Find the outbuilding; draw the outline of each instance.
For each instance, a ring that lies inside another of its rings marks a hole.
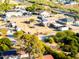
[[[56,22],[67,25],[73,24],[74,20],[73,18],[62,18],[64,19],[60,19]]]
[[[43,12],[40,12],[38,17],[42,19],[45,18],[47,18],[51,16],[51,13],[46,11],[41,11]]]

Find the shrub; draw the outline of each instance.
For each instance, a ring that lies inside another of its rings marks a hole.
[[[55,40],[51,37],[49,38],[44,39],[45,42],[53,43],[54,41]]]
[[[30,22],[33,22],[35,19],[32,18],[28,20],[32,21]]]
[[[14,32],[14,37],[17,38],[21,38],[23,34],[23,31],[19,31],[15,33]]]
[[[6,28],[2,28],[1,30],[0,28],[0,32],[4,35],[8,34],[7,33],[7,29]]]

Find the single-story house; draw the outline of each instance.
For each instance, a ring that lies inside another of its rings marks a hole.
[[[55,28],[57,28],[61,26],[64,26],[58,23],[51,23],[51,26]]]
[[[48,20],[43,20],[42,23],[44,26],[48,26]]]
[[[43,18],[47,18],[51,16],[51,13],[46,11],[41,11],[43,12],[40,12],[38,17],[42,19]]]
[[[62,31],[69,30],[69,27],[63,26],[59,27],[58,26],[57,30]]]
[[[61,31],[68,30],[69,30],[69,27],[64,26],[58,23],[52,23],[51,26],[57,30]]]
[[[8,11],[5,13],[6,17],[10,17],[14,16],[18,17],[16,16],[22,16],[24,14],[22,12],[14,10],[10,10],[12,11]]]
[[[13,10],[21,12],[23,15],[31,15],[33,13],[28,11],[27,11],[23,8],[16,8]]]
[[[51,23],[54,22],[52,18],[51,17],[47,18],[39,19],[38,22],[45,26],[50,26]]]
[[[44,19],[46,20],[43,20],[39,23],[42,24],[44,26],[50,26],[51,23],[50,20]]]
[[[62,18],[64,19],[60,19],[56,22],[67,25],[73,24],[74,20],[73,18]]]
[[[58,3],[69,4],[72,2],[74,2],[74,0],[57,0]]]
[[[79,21],[77,21],[72,25],[76,26],[79,26]]]

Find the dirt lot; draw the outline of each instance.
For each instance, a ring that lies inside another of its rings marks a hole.
[[[51,28],[45,27],[34,25],[34,28],[31,28],[29,27],[31,24],[24,23],[24,21],[28,20],[29,18],[33,18],[37,19],[37,16],[30,16],[32,17],[26,16],[28,17],[13,17],[9,19],[11,22],[16,22],[16,25],[20,28],[27,33],[30,32],[31,34],[38,33],[36,32],[41,33],[42,33],[46,35],[54,33],[58,32],[53,30],[55,29]],[[58,20],[60,18],[64,18],[64,15],[55,15],[52,17],[53,21]],[[70,25],[67,26],[71,28],[73,28],[71,29],[75,32],[79,32],[79,27],[74,26]],[[37,23],[35,22],[31,23],[33,24]]]
[[[27,33],[28,32],[30,32],[32,34],[39,32],[39,33],[43,32],[41,33],[46,33],[47,34],[52,32],[52,29],[50,29],[47,27],[42,27],[34,25],[36,27],[34,28],[29,28],[30,24],[24,23],[24,20],[25,22],[28,18],[32,18],[30,17],[17,17],[19,18],[14,17],[9,19],[11,20],[9,21],[14,22],[16,22],[16,25],[21,28],[21,29]],[[36,17],[35,16],[35,18],[36,18]]]

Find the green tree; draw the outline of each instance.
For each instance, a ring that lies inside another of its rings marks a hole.
[[[56,34],[54,38],[56,42],[60,42],[67,36],[65,32],[60,32],[56,33]]]
[[[74,46],[72,46],[71,49],[71,56],[74,57],[75,57],[78,52],[78,47]]]
[[[55,40],[55,42],[56,40],[58,44],[59,42],[64,45],[60,45],[60,46],[64,52],[68,52],[71,57],[76,57],[74,56],[78,53],[79,45],[79,41],[78,43],[79,39],[73,31],[68,30],[68,31],[59,32],[54,36]]]
[[[64,51],[68,52],[72,51],[70,50],[71,48],[71,46],[69,45],[64,45],[63,48]]]
[[[69,30],[65,31],[63,32],[65,32],[67,36],[75,36],[75,33],[73,31]]]
[[[53,37],[50,37],[43,40],[46,42],[53,43],[54,41]]]
[[[15,6],[15,4],[9,4],[10,0],[5,0],[3,4],[2,2],[0,5],[0,11],[4,11],[5,12],[11,9],[13,9],[11,8]]]
[[[12,45],[10,40],[7,38],[1,38],[0,41],[0,51],[6,51],[11,49],[11,45]]]
[[[0,3],[0,9],[1,11],[5,11],[5,12],[11,9],[12,9],[13,5],[11,4],[2,3],[1,5]]]
[[[42,55],[44,51],[44,47],[42,42],[39,40],[37,36],[28,34],[25,34],[23,37],[24,40],[25,38],[25,43],[26,51],[27,51],[29,55],[29,59],[31,59],[32,54],[34,56],[38,55],[39,56],[41,56]]]
[[[24,32],[22,31],[18,31],[12,35],[15,36],[13,37],[20,39],[24,34]]]
[[[34,22],[35,20],[36,19],[32,18],[28,20],[31,22]]]
[[[7,51],[11,49],[6,45],[4,44],[1,44],[0,49],[2,51]]]
[[[41,10],[45,10],[45,7],[41,5],[37,4],[33,4],[33,5],[26,8],[26,10],[34,12],[37,11]]]
[[[0,28],[0,31],[4,37],[7,33],[7,29],[6,28],[2,28],[1,30]]]
[[[6,38],[1,38],[0,40],[2,40],[1,44],[2,43],[3,43],[9,46],[11,46],[11,42],[10,39]]]

